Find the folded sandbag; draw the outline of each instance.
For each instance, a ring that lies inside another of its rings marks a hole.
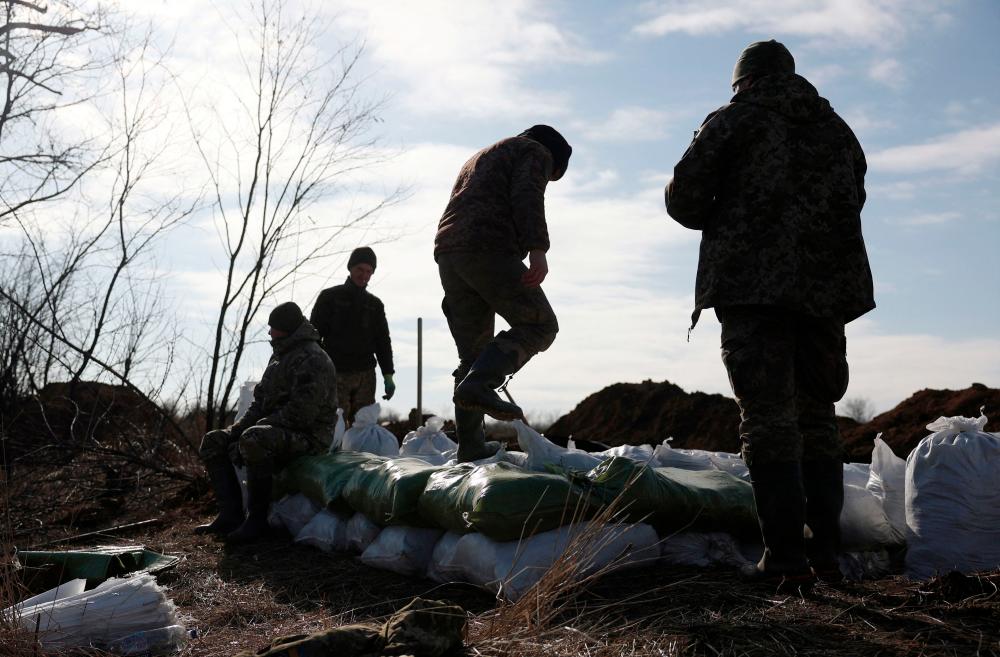
[[[458,533],[479,532],[496,540],[507,541],[549,530],[589,516],[589,507],[578,489],[565,475],[525,471],[505,461],[483,465],[463,464],[440,470],[431,475],[419,501],[419,511],[426,523]]]

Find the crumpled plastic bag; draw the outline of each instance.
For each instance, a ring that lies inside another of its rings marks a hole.
[[[342,441],[341,450],[363,452],[384,456],[399,456],[399,444],[396,438],[390,431],[378,425],[380,405],[376,403],[362,408],[357,411],[353,425],[345,432]]]
[[[895,455],[890,447],[878,435],[875,439],[868,481],[865,486],[881,503],[887,517],[895,530],[903,537],[906,533],[906,460]]]
[[[421,459],[433,465],[442,465],[455,458],[458,445],[441,430],[446,420],[435,416],[428,419],[424,426],[410,432],[404,437],[399,452],[400,456],[408,456]]]
[[[576,471],[589,471],[603,460],[600,456],[573,448],[563,448],[550,441],[519,419],[512,422],[517,434],[518,444],[523,452],[527,454],[526,467],[531,470],[542,472],[546,472],[553,468]]]
[[[988,419],[983,415],[978,419],[962,417],[940,418],[926,427],[932,434],[924,438],[910,454],[906,461],[905,502],[907,533],[906,576],[915,579],[924,579],[953,570],[965,573],[998,569],[1000,565],[1000,467],[1000,436],[983,431]]]
[[[341,450],[344,435],[346,431],[346,426],[343,414],[343,409],[339,408],[336,410],[337,420],[335,424],[334,431],[329,448],[329,454]]]

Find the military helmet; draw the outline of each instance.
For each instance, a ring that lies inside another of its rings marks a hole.
[[[760,41],[752,43],[741,52],[733,71],[732,82],[733,86],[741,79],[749,75],[759,76],[778,73],[795,73],[795,67],[794,60],[789,50],[782,44],[773,39],[768,41]]]

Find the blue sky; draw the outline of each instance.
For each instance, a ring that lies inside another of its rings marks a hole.
[[[617,381],[670,380],[686,389],[730,394],[718,351],[718,325],[708,312],[687,343],[699,235],[673,224],[662,207],[662,190],[693,132],[707,113],[728,101],[731,68],[742,47],[757,39],[776,38],[789,46],[802,73],[854,128],[869,158],[868,203],[862,216],[879,308],[847,327],[853,379],[847,397],[868,397],[883,411],[921,388],[962,388],[976,381],[1000,387],[1000,275],[996,261],[1000,235],[1000,3],[989,0],[963,2],[940,0],[749,0],[633,2],[373,2],[347,0],[322,4],[339,38],[364,38],[366,84],[372,95],[389,94],[380,139],[398,156],[368,173],[372,187],[408,185],[409,197],[383,214],[375,230],[350,236],[340,250],[373,241],[380,261],[370,289],[385,302],[396,349],[398,393],[390,406],[404,412],[415,404],[416,317],[425,317],[425,408],[449,416],[450,374],[456,356],[440,311],[440,290],[432,255],[433,232],[459,167],[475,150],[536,123],[550,123],[575,146],[568,174],[547,191],[551,272],[544,286],[562,326],[554,346],[529,364],[510,387],[520,405],[533,412],[566,412],[587,395]],[[209,256],[215,235],[193,226],[164,247],[173,297],[185,300],[178,319],[194,337],[203,329],[220,273]],[[229,51],[220,48],[218,16],[192,0],[148,7],[163,32],[183,33],[170,55],[178,62],[211,61],[214,74],[225,76]],[[296,280],[293,297],[308,311],[321,287],[343,282],[344,253],[321,275]],[[351,199],[329,198],[314,215],[335,217]],[[268,348],[255,345],[245,377],[262,367]]]

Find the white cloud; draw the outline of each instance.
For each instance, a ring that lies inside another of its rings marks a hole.
[[[918,186],[916,183],[909,181],[899,181],[891,183],[866,184],[867,194],[869,199],[882,198],[893,200],[910,200],[916,197]]]
[[[593,123],[578,122],[574,127],[586,138],[593,141],[624,142],[661,140],[667,136],[667,129],[672,117],[670,113],[660,110],[638,106],[628,106],[615,109],[605,120]]]
[[[564,115],[569,102],[555,89],[538,90],[530,87],[525,80],[528,74],[556,64],[586,64],[603,60],[607,56],[587,47],[581,39],[550,19],[544,5],[526,0],[517,0],[501,3],[451,2],[440,0],[415,3],[348,0],[343,3],[348,9],[342,15],[343,23],[364,35],[373,58],[404,85],[402,100],[408,108],[422,114],[447,113],[452,116],[476,117],[522,117],[530,115]]]
[[[954,222],[962,217],[961,213],[952,211],[947,212],[927,213],[922,213],[901,217],[890,221],[891,224],[905,226],[923,226],[944,224]]]
[[[934,2],[905,2],[898,0],[724,0],[708,4],[694,0],[669,0],[654,4],[653,16],[635,27],[633,32],[645,36],[662,36],[673,33],[684,33],[696,35],[720,33],[739,30],[762,35],[790,35],[842,45],[862,45],[880,47],[897,43],[905,34],[910,20],[934,10]]]
[[[951,171],[963,174],[977,173],[1000,159],[1000,122],[990,125],[956,132],[940,136],[921,144],[905,145],[888,148],[870,155],[868,161],[870,169],[882,173],[913,173],[943,171]]]
[[[893,88],[901,88],[905,82],[905,70],[903,66],[897,59],[891,58],[887,58],[876,61],[872,64],[869,70],[869,77],[875,81]]]

